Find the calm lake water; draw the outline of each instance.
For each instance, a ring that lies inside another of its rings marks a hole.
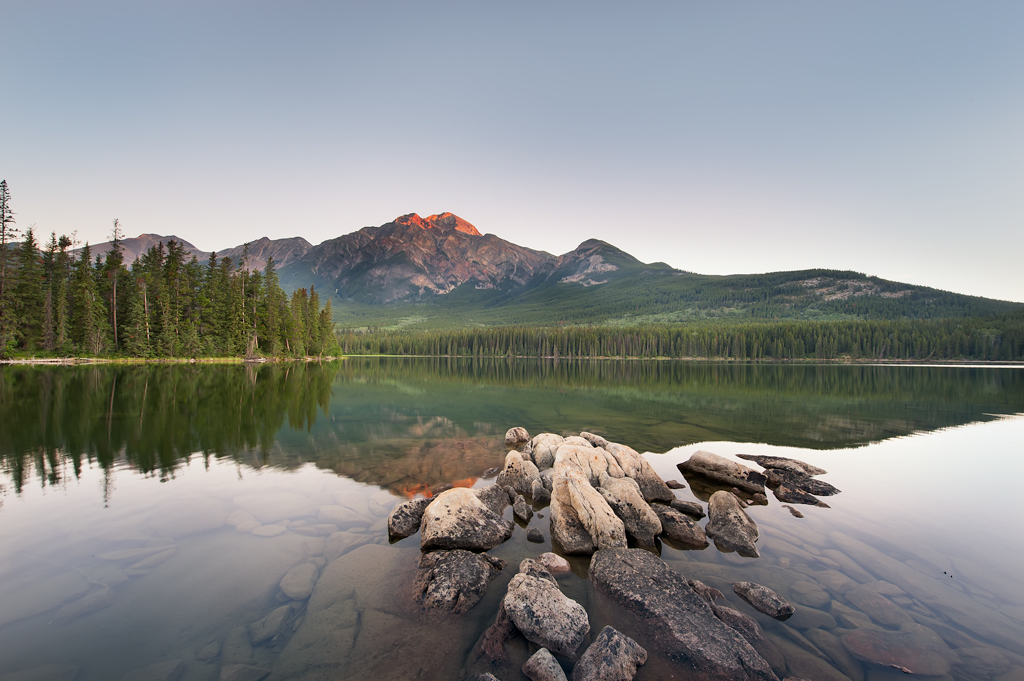
[[[798,519],[774,498],[747,511],[760,527],[759,558],[749,559],[711,547],[700,551],[658,547],[668,565],[725,592],[728,605],[758,620],[780,676],[857,681],[908,678],[898,670],[860,661],[840,641],[855,629],[888,630],[890,640],[925,659],[934,679],[1024,681],[1024,593],[1017,575],[1024,558],[1018,488],[1024,473],[1024,372],[1022,368],[743,365],[652,362],[589,362],[354,359],[330,364],[0,368],[0,680],[187,679],[249,678],[241,665],[270,671],[269,679],[454,679],[488,670],[504,681],[526,678],[518,669],[535,648],[521,639],[509,641],[510,664],[490,667],[478,644],[521,560],[551,549],[547,508],[531,520],[548,541],[528,544],[524,526],[490,554],[509,561],[482,601],[465,616],[441,618],[420,613],[408,595],[419,556],[419,535],[389,544],[385,518],[396,503],[444,484],[485,487],[484,472],[504,461],[503,434],[511,426],[566,435],[588,430],[643,452],[662,477],[686,483],[676,496],[705,503],[712,488],[681,475],[675,466],[701,448],[731,458],[740,453],[790,456],[829,470],[822,478],[843,490],[824,508],[801,506]],[[573,573],[559,580],[562,590],[587,608],[593,636],[607,623],[637,639],[652,654],[636,679],[697,678],[659,656],[635,621],[596,592],[585,577],[589,559],[572,558]],[[785,624],[761,616],[731,592],[734,581],[753,581],[772,587],[798,607]],[[293,567],[308,563],[322,576],[311,599],[286,597],[279,582]]]

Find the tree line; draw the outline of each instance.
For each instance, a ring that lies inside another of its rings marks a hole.
[[[1011,361],[1024,360],[1024,314],[1014,313],[995,317],[937,320],[806,322],[773,322],[725,325],[664,324],[629,327],[577,326],[545,327],[517,326],[425,331],[378,329],[363,331],[346,330],[340,334],[339,341],[344,354],[413,355],[485,357],[499,356],[571,358],[589,357],[700,358],[726,358],[748,360],[864,359],[869,360],[970,360]]]
[[[205,264],[188,255],[183,245],[173,240],[155,245],[131,264],[125,264],[120,223],[115,219],[108,253],[93,257],[88,243],[78,252],[72,237],[52,235],[40,250],[33,228],[26,229],[23,237],[15,230],[6,181],[0,186],[0,357],[21,354],[150,357],[253,356],[294,357],[338,354],[329,299],[322,304],[315,289],[298,288],[289,299],[280,286],[272,257],[262,272],[249,268],[247,247],[237,262],[213,254]]]

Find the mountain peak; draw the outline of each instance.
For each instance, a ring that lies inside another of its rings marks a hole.
[[[476,236],[481,236],[480,232],[470,223],[450,212],[443,213],[429,216],[422,218],[414,212],[395,219],[394,223],[402,225],[411,225],[426,229],[449,229]]]

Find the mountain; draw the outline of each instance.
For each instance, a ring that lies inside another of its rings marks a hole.
[[[174,235],[164,236],[153,234],[142,234],[137,237],[122,239],[123,256],[124,262],[129,265],[151,248],[161,242],[166,246],[169,240],[173,240],[183,245],[187,253],[196,256],[200,261],[208,259],[209,252],[202,251],[189,242]],[[113,247],[110,241],[89,246],[93,257],[99,254],[106,254]],[[76,256],[82,249],[75,249]]]
[[[619,324],[679,322],[710,319],[718,322],[769,319],[833,320],[978,317],[1024,310],[1024,304],[958,294],[871,277],[857,272],[820,269],[747,275],[703,275],[676,269],[662,263],[644,263],[609,243],[593,239],[560,256],[516,245],[491,234],[481,234],[474,225],[449,212],[423,217],[411,212],[381,226],[372,226],[314,245],[299,237],[272,240],[265,237],[248,244],[249,268],[261,270],[272,255],[285,291],[312,286],[334,298],[336,319],[345,326],[456,326],[460,325],[586,323]],[[142,236],[124,241],[127,261],[156,242],[175,238],[203,261],[210,255],[176,237]],[[244,252],[241,245],[216,254],[237,262]],[[104,252],[110,245],[100,243],[93,252]]]

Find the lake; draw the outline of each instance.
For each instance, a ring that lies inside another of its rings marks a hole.
[[[746,510],[760,530],[758,559],[716,549],[688,550],[659,543],[656,549],[671,568],[723,591],[727,605],[757,620],[778,677],[871,681],[908,677],[902,671],[855,657],[842,640],[853,631],[882,631],[934,679],[1024,681],[1024,593],[1017,574],[1024,558],[1017,484],[1024,476],[1024,367],[730,364],[666,362],[353,358],[327,364],[5,366],[0,374],[0,680],[455,679],[488,670],[503,681],[525,678],[519,667],[538,648],[519,637],[507,642],[508,663],[491,666],[479,643],[522,559],[552,550],[547,509],[538,505],[529,527],[541,529],[545,543],[527,543],[524,524],[490,554],[508,562],[480,602],[463,616],[423,613],[410,599],[419,556],[419,535],[389,542],[386,516],[397,503],[445,486],[484,487],[494,481],[483,474],[505,461],[504,432],[512,426],[569,436],[586,430],[641,451],[662,478],[683,482],[676,497],[705,505],[715,486],[676,467],[700,449],[744,463],[738,453],[792,457],[828,470],[821,478],[842,490],[822,507],[800,505],[798,518],[773,497]],[[649,657],[636,679],[702,678],[645,642],[643,626],[595,590],[587,577],[589,558],[571,557],[572,572],[558,579],[561,590],[587,608],[592,637],[609,623],[647,647]],[[785,623],[763,616],[731,592],[736,580],[769,585],[797,607]],[[282,577],[305,565],[317,583],[312,595],[283,592]]]

